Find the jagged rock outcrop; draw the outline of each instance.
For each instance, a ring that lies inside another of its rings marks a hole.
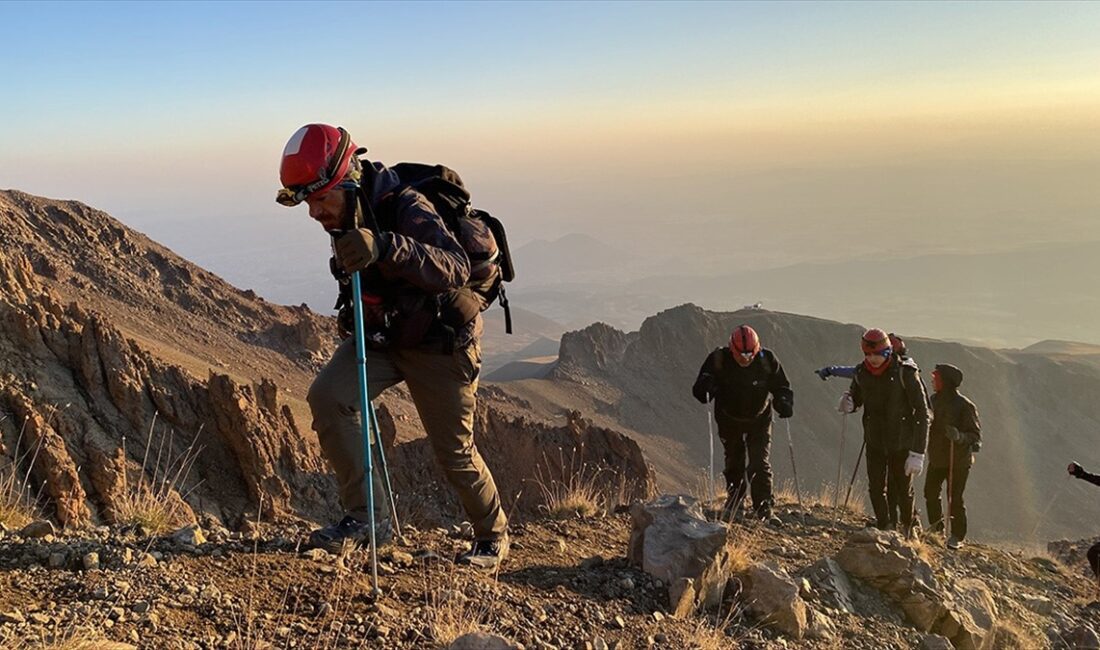
[[[575,413],[568,414],[566,423],[558,426],[507,415],[482,403],[475,414],[475,438],[479,451],[492,472],[506,509],[510,511],[536,512],[545,502],[544,489],[553,489],[564,482],[583,480],[605,499],[627,504],[650,495],[656,480],[636,443],[620,432],[597,426]],[[391,472],[399,497],[415,500],[427,509],[436,510],[443,504],[456,504],[454,497],[446,492],[446,484],[426,437],[398,444],[392,449]],[[387,409],[378,409],[381,438],[392,448],[396,439],[395,424]],[[448,514],[461,516],[456,508]],[[445,516],[445,512],[436,512],[435,516]]]
[[[878,589],[897,604],[918,630],[946,636],[958,650],[980,650],[986,647],[995,610],[983,612],[982,626],[968,610],[972,607],[977,610],[993,603],[986,588],[975,580],[957,586],[960,590],[956,594],[969,602],[970,607],[962,605],[951,598],[937,579],[932,568],[898,533],[864,529],[851,535],[836,557],[837,563],[851,576],[857,578]]]
[[[222,374],[212,374],[204,381],[159,360],[108,323],[104,316],[73,303],[64,306],[59,295],[36,279],[25,260],[0,259],[0,283],[6,290],[0,302],[0,344],[7,360],[5,376],[0,377],[0,405],[12,416],[2,425],[7,459],[33,459],[27,470],[42,489],[60,523],[68,525],[111,519],[129,478],[138,484],[143,466],[148,479],[175,470],[171,467],[194,451],[189,472],[181,473],[177,492],[192,491],[192,503],[230,520],[262,503],[268,517],[296,514],[321,516],[334,505],[322,458],[307,446],[288,409],[278,404],[276,385],[266,379],[255,388]]]

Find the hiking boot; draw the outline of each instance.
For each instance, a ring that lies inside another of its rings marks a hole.
[[[320,548],[334,554],[338,553],[346,543],[369,546],[370,540],[370,529],[369,522],[359,520],[351,516],[345,516],[340,522],[315,530],[310,533],[307,543],[311,548]],[[377,544],[380,547],[392,541],[393,537],[393,529],[389,518],[376,520],[375,536]]]
[[[774,528],[782,527],[783,523],[781,519],[772,512],[771,508],[762,508],[754,512],[754,515],[764,524]]]
[[[946,548],[950,550],[958,550],[963,544],[962,540],[953,535],[948,538],[945,544]]]
[[[494,540],[475,540],[470,551],[462,554],[456,559],[456,563],[469,565],[482,570],[495,570],[506,559],[509,549],[509,542],[507,532],[502,537]]]

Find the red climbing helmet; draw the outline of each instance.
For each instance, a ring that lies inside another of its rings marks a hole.
[[[760,343],[759,338],[754,329],[746,325],[740,325],[731,332],[730,345],[730,349],[736,354],[747,355],[754,355],[760,351]]]
[[[877,328],[873,328],[866,331],[861,338],[861,348],[864,355],[881,354],[888,350],[892,349],[890,340],[888,335],[884,330]]]
[[[296,206],[313,194],[330,189],[351,173],[357,176],[358,172],[351,162],[357,148],[344,128],[321,124],[309,124],[302,127],[291,136],[283,151],[280,168],[280,179],[284,187],[277,194],[276,201],[283,205]]]

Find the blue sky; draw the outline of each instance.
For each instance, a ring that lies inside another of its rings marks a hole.
[[[789,168],[853,166],[937,156],[981,158],[1095,156],[1100,101],[1100,3],[796,3],[533,3],[0,2],[0,60],[5,61],[0,110],[0,187],[86,201],[159,238],[171,223],[265,218],[281,209],[273,204],[279,153],[287,137],[303,123],[323,120],[344,125],[380,159],[442,161],[462,170],[484,202],[512,214],[517,242],[649,217],[632,198],[667,183],[661,214],[680,203],[681,181],[725,169],[729,175],[702,184]],[[725,197],[692,209],[709,219],[726,209]],[[285,225],[290,238],[306,226]]]

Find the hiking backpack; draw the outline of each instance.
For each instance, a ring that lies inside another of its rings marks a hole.
[[[514,280],[514,268],[503,224],[486,211],[473,208],[469,193],[457,172],[443,165],[432,165],[404,162],[388,168],[399,176],[400,184],[394,195],[403,187],[413,188],[429,201],[468,256],[470,263],[470,277],[462,288],[448,292],[440,297],[438,318],[446,325],[455,329],[467,323],[497,300],[505,312],[505,331],[512,335],[512,321],[509,304],[503,283]],[[364,169],[372,169],[370,162],[364,162]],[[361,192],[361,202],[365,198]]]

